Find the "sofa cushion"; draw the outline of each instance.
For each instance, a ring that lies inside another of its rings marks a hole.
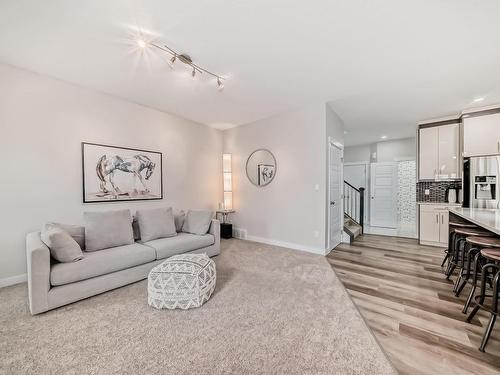
[[[197,235],[186,233],[180,233],[174,237],[158,239],[146,242],[144,244],[153,248],[156,250],[156,259],[163,259],[178,254],[180,254],[209,246],[215,243],[215,239],[213,235],[209,234],[201,235]]]
[[[81,249],[85,249],[85,227],[76,225],[58,223],[54,222],[50,222],[45,224],[44,229],[47,230],[55,227],[60,228],[65,231],[77,242]]]
[[[176,230],[176,231],[181,233],[185,218],[185,213],[182,209],[180,212],[174,214],[174,218]]]
[[[41,230],[41,238],[50,251],[51,257],[60,262],[73,262],[79,260],[84,256],[81,248],[77,242],[64,230],[59,227],[47,225]]]
[[[110,248],[134,243],[134,238],[132,226],[132,217],[129,209],[99,212],[84,212],[85,228],[85,249],[87,252]]]
[[[150,262],[155,260],[156,256],[155,250],[150,247],[135,243],[134,244],[110,248],[94,252],[85,252],[83,258],[77,262],[71,263],[57,263],[52,265],[50,275],[50,281],[53,286],[63,285],[118,271]]]
[[[204,210],[188,210],[187,214],[184,221],[182,232],[190,233],[199,235],[203,235],[207,233],[209,229],[213,215],[212,211]]]
[[[161,208],[137,210],[136,215],[139,226],[141,241],[145,242],[156,239],[175,236],[177,234],[175,226],[174,217],[171,206],[168,208]]]

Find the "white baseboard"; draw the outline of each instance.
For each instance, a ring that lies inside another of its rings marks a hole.
[[[262,243],[291,249],[296,250],[322,255],[326,255],[326,249],[302,245],[271,239],[247,235],[246,239],[250,241]]]
[[[20,274],[22,275],[18,275],[1,279],[0,280],[0,288],[25,282],[27,281],[27,274]]]

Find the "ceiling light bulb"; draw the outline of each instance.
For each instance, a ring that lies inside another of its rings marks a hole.
[[[192,73],[192,78],[194,81],[196,73],[196,72],[195,68],[193,68]]]
[[[381,138],[382,139],[387,139],[387,136],[386,135],[382,135]]]
[[[217,80],[218,90],[221,91],[224,89],[224,85],[218,76]]]
[[[474,99],[473,102],[477,102],[475,103],[483,101],[485,98],[483,97],[478,97]]]
[[[142,49],[144,49],[145,48],[147,44],[143,39],[139,39],[137,42],[138,46]]]
[[[169,63],[170,68],[174,69],[172,68],[174,68],[174,64],[176,60],[176,59],[177,58],[175,54],[170,60]]]

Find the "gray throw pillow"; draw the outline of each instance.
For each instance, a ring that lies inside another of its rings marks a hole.
[[[76,225],[57,223],[53,222],[45,223],[45,230],[56,227],[61,229],[67,232],[79,245],[82,250],[85,248],[85,227]]]
[[[174,218],[176,230],[176,231],[181,233],[185,218],[185,212],[181,210],[181,211],[175,214],[174,213]]]
[[[51,256],[56,260],[64,263],[77,261],[83,258],[83,253],[79,244],[71,237],[69,233],[58,227],[48,227],[46,226],[42,229],[41,236],[42,241],[46,244],[50,251]]]
[[[204,210],[188,210],[184,222],[182,230],[183,232],[195,234],[199,235],[203,235],[207,233],[209,229],[213,215],[212,211]]]
[[[132,226],[132,217],[129,209],[124,210],[97,212],[84,212],[85,230],[85,251],[93,251],[130,244],[134,244],[134,236]]]
[[[136,215],[140,231],[141,241],[145,242],[160,238],[171,237],[177,235],[172,208],[161,208],[142,210],[137,210]]]

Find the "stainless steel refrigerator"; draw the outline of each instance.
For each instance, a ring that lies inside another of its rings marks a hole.
[[[500,208],[499,194],[500,170],[500,156],[489,156],[485,157],[473,157],[469,158],[464,161],[464,207],[481,208]]]

